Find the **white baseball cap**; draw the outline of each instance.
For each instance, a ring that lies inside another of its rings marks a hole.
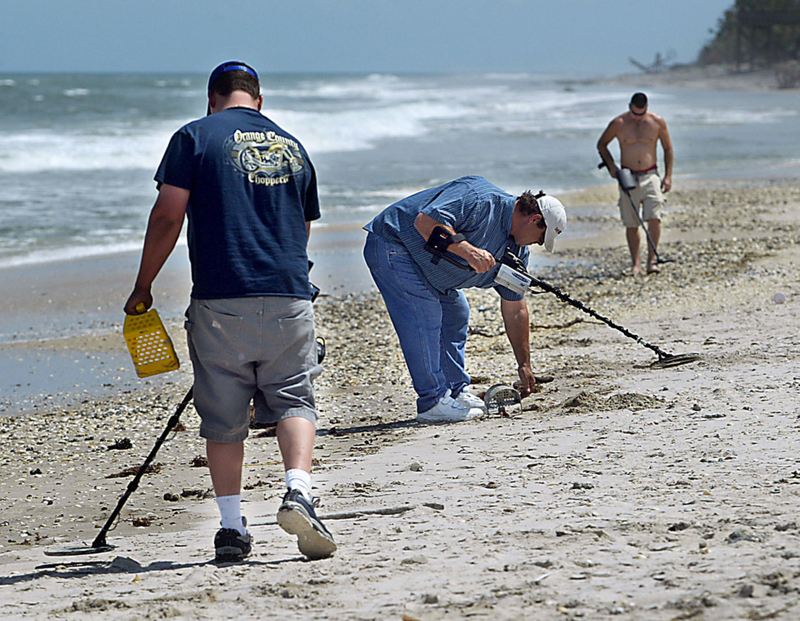
[[[562,203],[554,197],[545,195],[537,199],[539,207],[544,219],[546,226],[544,245],[548,251],[553,252],[554,246],[557,236],[565,230],[567,222],[566,212]]]

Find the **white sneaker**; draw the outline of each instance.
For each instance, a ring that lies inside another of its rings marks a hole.
[[[485,413],[487,408],[484,400],[471,393],[469,387],[465,387],[456,399],[456,402],[468,408],[476,408],[480,409]]]
[[[434,407],[417,415],[417,421],[427,423],[442,423],[466,421],[480,416],[485,413],[479,408],[472,408],[462,405],[450,397],[449,390]]]

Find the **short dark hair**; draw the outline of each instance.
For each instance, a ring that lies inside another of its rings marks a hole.
[[[647,106],[648,102],[647,96],[641,92],[637,92],[633,94],[630,103],[631,105],[637,108],[644,108]]]
[[[209,91],[224,97],[229,96],[233,91],[240,90],[244,91],[257,100],[260,95],[260,87],[259,80],[249,73],[242,70],[232,70],[223,73],[215,79]]]
[[[538,202],[535,195],[530,190],[526,190],[516,201],[516,205],[521,213],[526,216],[533,215],[542,215]],[[543,229],[546,225],[543,218],[538,227]]]

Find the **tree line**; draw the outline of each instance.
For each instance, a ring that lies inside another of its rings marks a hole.
[[[712,30],[714,37],[700,52],[697,63],[701,65],[718,64],[732,65],[737,70],[742,71],[763,68],[777,68],[780,64],[789,62],[793,64],[800,60],[800,0],[736,0],[733,6],[720,18],[716,31]]]

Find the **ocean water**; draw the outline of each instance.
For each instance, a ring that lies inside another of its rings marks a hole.
[[[606,172],[597,169],[596,141],[610,119],[625,110],[632,87],[605,86],[564,76],[514,75],[420,76],[372,75],[263,75],[264,112],[305,144],[317,168],[323,215],[320,226],[363,224],[388,204],[405,195],[464,174],[480,174],[512,193],[530,189],[556,193],[610,182]],[[0,76],[0,268],[139,250],[155,190],[152,177],[173,130],[205,112],[205,75],[14,75]],[[652,110],[666,117],[676,150],[675,178],[796,176],[800,166],[797,139],[800,134],[800,96],[789,92],[749,93],[660,88],[648,90]]]

